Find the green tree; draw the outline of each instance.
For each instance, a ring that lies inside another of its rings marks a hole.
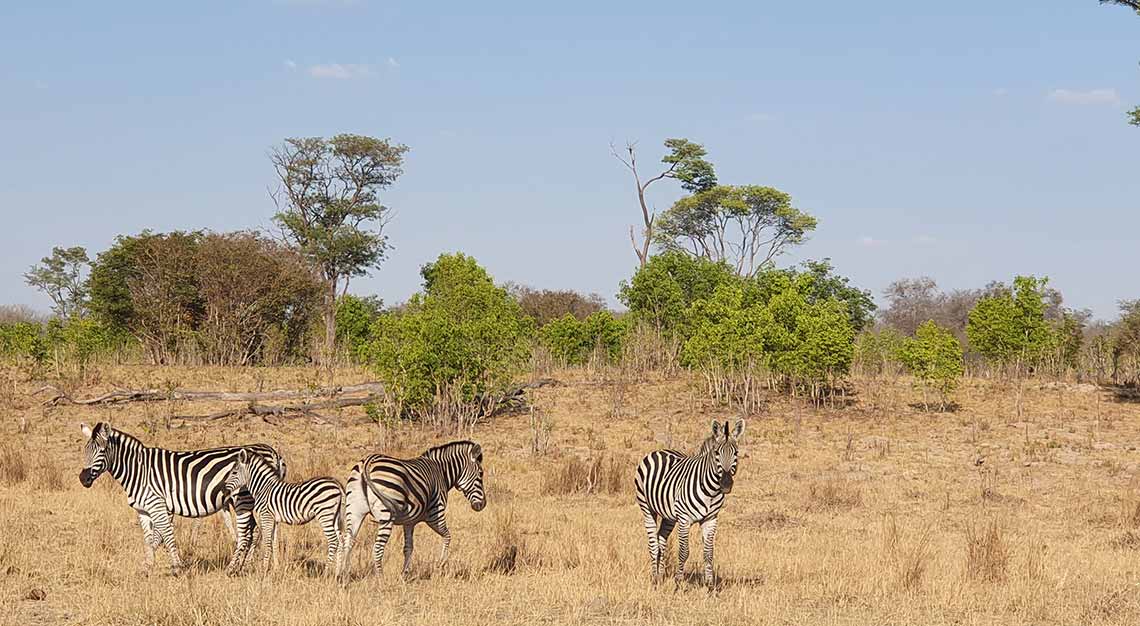
[[[799,283],[808,302],[817,302],[832,299],[842,302],[847,309],[850,325],[858,332],[868,327],[872,320],[876,306],[870,292],[851,285],[849,279],[836,273],[829,259],[804,261],[799,268],[773,269],[756,274],[755,281],[761,293],[760,297],[766,300],[791,282],[796,282],[801,276],[806,278]]]
[[[596,351],[601,357],[611,361],[620,357],[627,328],[624,319],[615,318],[609,311],[598,311],[580,320],[569,313],[548,323],[539,330],[539,337],[543,345],[564,365],[579,365],[587,363]]]
[[[367,351],[369,361],[389,390],[399,412],[426,417],[454,408],[461,426],[479,417],[493,409],[495,399],[528,362],[534,329],[533,320],[524,314],[516,301],[502,288],[495,286],[490,276],[474,259],[462,254],[443,255],[422,269],[423,292],[413,296],[400,312],[383,314],[374,323]]]
[[[27,283],[45,293],[52,301],[55,315],[64,319],[85,314],[88,296],[86,283],[82,275],[89,264],[88,252],[82,247],[77,246],[69,248],[54,247],[50,256],[42,258],[40,264],[32,266],[24,276]]]
[[[366,296],[362,297],[349,294],[345,294],[339,297],[336,316],[337,340],[338,345],[352,357],[357,359],[361,358],[361,351],[368,341],[373,323],[383,313],[383,302],[378,296]]]
[[[932,387],[940,393],[940,410],[945,410],[949,396],[957,386],[964,371],[962,346],[952,332],[939,326],[934,321],[927,321],[919,326],[913,338],[907,338],[902,345],[899,354],[900,360],[921,384],[923,392],[923,405],[928,411],[927,388]]]
[[[1048,280],[1027,276],[1017,276],[1011,290],[999,290],[993,295],[980,298],[968,317],[967,334],[971,347],[985,358],[1000,364],[1014,364],[1019,372],[1022,366],[1034,362],[1048,349],[1053,338],[1045,316],[1046,307],[1045,298]]]
[[[315,266],[324,282],[323,311],[325,338],[322,358],[330,364],[335,350],[336,328],[336,308],[338,289],[347,287],[350,278],[363,275],[383,261],[388,247],[384,227],[388,221],[389,209],[380,203],[379,192],[393,184],[401,174],[406,146],[366,136],[342,134],[329,138],[292,138],[274,150],[270,156],[281,187],[274,197],[278,210],[274,218],[285,234]]]
[[[879,376],[889,373],[898,373],[899,354],[906,338],[893,328],[888,325],[876,330],[866,330],[858,334],[855,340],[853,362],[862,374],[874,376]]]
[[[682,333],[686,311],[694,301],[710,297],[718,286],[726,282],[735,282],[740,280],[726,264],[693,257],[677,251],[654,255],[629,281],[623,281],[620,287],[619,299],[636,319],[647,322],[663,333]]]
[[[654,237],[657,245],[664,250],[676,250],[712,261],[728,263],[741,276],[754,276],[757,272],[770,267],[774,259],[792,246],[802,243],[818,223],[815,218],[795,208],[789,195],[774,188],[754,185],[738,186],[716,185],[680,199],[660,217]]]
[[[654,239],[654,229],[656,214],[649,209],[645,195],[648,188],[659,180],[670,179],[679,181],[683,189],[690,192],[701,192],[716,185],[716,177],[714,167],[705,159],[706,151],[702,145],[680,138],[670,138],[663,143],[669,151],[662,159],[665,169],[643,181],[638,168],[635,143],[628,143],[622,153],[611,144],[611,153],[630,170],[634,179],[637,195],[643,219],[643,228],[640,243],[635,235],[634,225],[629,227],[630,240],[639,261],[639,267],[643,267],[648,263],[650,246]]]

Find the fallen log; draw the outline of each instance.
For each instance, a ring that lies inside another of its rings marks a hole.
[[[272,405],[262,404],[252,401],[240,408],[221,411],[205,415],[195,415],[173,416],[172,419],[188,421],[214,421],[231,417],[239,417],[249,415],[260,417],[270,423],[269,417],[308,416],[320,418],[314,411],[326,409],[335,409],[365,405],[383,400],[377,392],[364,397],[336,398],[323,401],[288,405]],[[545,378],[511,387],[502,396],[495,398],[495,406],[491,408],[487,416],[493,415],[502,411],[519,411],[526,407],[525,390],[558,384],[555,379]]]
[[[263,392],[234,392],[187,390],[162,390],[156,389],[134,390],[114,390],[95,397],[80,399],[72,398],[54,386],[46,385],[31,394],[37,395],[46,391],[51,391],[54,395],[43,402],[44,406],[76,405],[119,404],[133,402],[152,402],[176,400],[185,401],[255,402],[347,395],[366,392],[375,395],[383,392],[383,385],[377,381],[359,384],[307,390],[278,390]]]
[[[360,406],[381,400],[381,396],[373,394],[368,396],[356,398],[341,398],[318,402],[314,402],[291,405],[268,405],[252,402],[240,408],[222,411],[205,415],[194,415],[172,416],[172,419],[188,421],[213,421],[231,417],[238,417],[249,415],[265,418],[270,417],[286,417],[296,415],[322,417],[315,413],[317,410],[342,408],[354,406]]]

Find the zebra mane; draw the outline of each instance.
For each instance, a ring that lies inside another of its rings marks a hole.
[[[464,445],[469,446],[474,446],[479,445],[474,442],[469,440],[458,440],[432,447],[425,451],[421,456],[427,456],[435,454],[441,454]]]
[[[698,457],[703,456],[714,450],[719,444],[720,440],[714,436],[708,436],[700,445],[697,451],[693,456]]]
[[[118,429],[105,422],[98,422],[93,430],[93,434],[97,433],[101,431],[105,431],[108,438],[108,442],[113,441],[117,443],[135,444],[142,447],[146,447],[141,440],[127,432]]]

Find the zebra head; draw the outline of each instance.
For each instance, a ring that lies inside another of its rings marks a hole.
[[[248,487],[250,480],[250,455],[244,448],[238,452],[236,460],[227,475],[225,483],[225,491],[231,494],[235,494]]]
[[[486,499],[483,482],[483,453],[480,445],[476,443],[471,443],[470,447],[460,456],[461,470],[456,486],[459,490],[469,501],[473,510],[477,512],[483,510],[486,504]]]
[[[85,488],[89,488],[93,483],[107,468],[107,451],[110,439],[110,428],[106,423],[98,422],[93,429],[81,422],[81,429],[87,440],[84,450],[84,468],[79,475],[80,482]]]
[[[715,471],[722,492],[726,494],[731,493],[734,483],[734,476],[737,470],[738,462],[738,441],[743,432],[745,424],[744,419],[738,419],[730,432],[730,425],[727,420],[722,424],[714,420],[712,424],[712,435],[702,447],[703,451],[713,456],[715,463]]]

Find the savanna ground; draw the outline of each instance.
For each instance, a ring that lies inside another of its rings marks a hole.
[[[284,527],[282,566],[267,576],[255,571],[230,579],[222,571],[233,544],[219,516],[176,523],[181,550],[193,567],[179,578],[170,576],[164,551],[148,577],[142,569],[142,535],[119,487],[106,475],[87,491],[78,484],[82,439],[77,423],[105,420],[156,445],[184,448],[262,441],[277,445],[289,461],[292,480],[325,473],[344,478],[355,461],[374,450],[408,456],[453,437],[411,424],[376,424],[360,408],[322,413],[327,422],[283,417],[274,425],[253,417],[166,425],[169,414],[207,414],[222,405],[154,403],[109,407],[43,407],[29,395],[39,384],[11,381],[1,393],[0,491],[0,623],[157,624],[526,624],[537,623],[738,624],[1140,624],[1140,454],[1135,448],[1140,425],[1140,404],[1119,403],[1090,386],[1029,384],[1020,418],[1009,385],[971,380],[958,394],[954,413],[924,413],[912,405],[922,397],[904,380],[856,380],[851,407],[814,410],[777,397],[747,423],[735,489],[721,515],[716,557],[719,586],[711,595],[694,577],[680,587],[650,585],[644,532],[632,493],[632,469],[642,454],[661,445],[691,450],[706,433],[710,419],[734,415],[704,401],[697,387],[684,379],[619,382],[576,370],[554,375],[559,384],[530,392],[536,412],[501,416],[479,425],[472,436],[485,446],[488,508],[475,514],[458,493],[451,498],[452,555],[447,566],[436,566],[440,540],[420,526],[412,581],[400,578],[401,532],[394,532],[380,579],[370,574],[371,522],[353,552],[350,582],[343,588],[319,574],[324,542],[317,527]],[[311,369],[108,368],[76,395],[87,396],[114,386],[246,390],[305,387],[316,382]],[[361,382],[367,374],[343,370],[337,383]],[[699,572],[699,549],[687,569]]]

